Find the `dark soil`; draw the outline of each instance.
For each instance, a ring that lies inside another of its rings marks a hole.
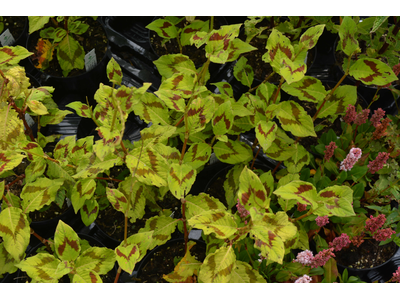
[[[397,247],[393,242],[387,244],[382,246],[377,246],[380,244],[376,240],[370,239],[364,241],[358,248],[352,244],[347,249],[343,249],[339,252],[335,252],[336,258],[336,262],[346,267],[357,269],[366,269],[375,267],[381,265],[387,261],[396,253]]]
[[[150,29],[150,40],[151,46],[155,54],[159,56],[170,54],[176,54],[180,53],[180,49],[176,38],[172,39],[164,44],[164,48],[161,44],[163,39],[154,31]],[[207,60],[205,53],[205,47],[204,45],[198,48],[194,45],[188,45],[182,47],[182,54],[187,55],[194,63],[196,67],[203,65]],[[216,16],[214,19],[214,29],[219,29],[222,24]],[[178,28],[183,28],[189,24],[185,19],[175,26],[180,27]],[[211,17],[198,17],[197,19],[204,21],[209,20]]]
[[[81,44],[84,49],[85,55],[95,47],[95,50],[97,62],[101,61],[105,55],[107,49],[108,41],[106,34],[101,24],[97,21],[90,17],[86,17],[81,19],[79,19],[89,25],[89,29],[83,34],[79,36],[72,34],[73,37]],[[53,59],[50,63],[48,68],[42,72],[44,72],[47,74],[58,77],[63,77],[61,68],[59,65],[56,55],[56,50],[53,55]],[[29,37],[28,42],[28,50],[36,54],[38,52],[35,48],[37,44],[39,37],[40,31],[36,31]],[[68,77],[76,76],[82,74],[86,72],[85,68],[81,69],[73,69],[68,75]],[[45,28],[50,27],[50,23],[49,23],[43,27]],[[33,58],[32,59],[34,64],[38,65]],[[61,22],[59,26],[63,26],[63,22]]]
[[[167,281],[163,279],[163,275],[167,275],[173,271],[175,267],[175,258],[182,258],[184,255],[184,242],[170,245],[161,246],[159,251],[155,252],[155,254],[139,272],[138,276],[141,283],[167,283]],[[205,245],[200,243],[196,243],[190,250],[191,255],[198,261],[203,262],[206,256],[206,249]]]
[[[8,28],[10,32],[16,41],[19,38],[23,31],[28,20],[27,17],[21,16],[5,16],[7,17],[3,17],[4,27],[4,31]],[[1,31],[0,34],[2,33]]]

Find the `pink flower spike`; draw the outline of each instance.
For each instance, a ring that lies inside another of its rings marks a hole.
[[[315,220],[317,225],[320,227],[322,227],[327,224],[329,223],[329,219],[328,216],[318,216]]]
[[[366,221],[365,230],[369,231],[369,232],[373,233],[377,230],[383,226],[386,221],[386,217],[384,214],[380,214],[376,217],[372,217],[374,216],[370,215],[370,219],[367,219]]]
[[[392,235],[396,233],[395,231],[390,228],[384,228],[386,229],[381,229],[376,232],[373,236],[374,239],[380,242],[385,241],[391,237]]]
[[[330,144],[325,146],[326,150],[325,149],[325,154],[324,159],[327,161],[329,161],[332,156],[334,155],[334,151],[337,147],[336,143],[332,141],[331,140]]]
[[[389,158],[390,154],[385,152],[380,152],[376,158],[376,159],[368,163],[368,169],[371,174],[373,174],[383,168],[384,164],[386,164],[387,159]]]
[[[249,211],[245,209],[245,207],[241,204],[239,199],[237,199],[237,205],[236,203],[237,210],[239,214],[239,216],[243,219],[245,219],[250,213]]]
[[[381,124],[380,120],[385,116],[385,111],[380,108],[378,108],[378,109],[374,111],[374,113],[371,118],[370,120],[372,124],[376,129],[377,127],[377,126]]]
[[[303,276],[298,278],[294,283],[310,283],[312,280],[312,278],[307,275],[303,275]]]
[[[356,120],[357,114],[354,105],[349,104],[347,108],[346,113],[344,119],[344,121],[348,124],[350,124]]]
[[[296,259],[292,261],[300,263],[304,265],[311,265],[312,262],[314,258],[313,253],[309,250],[305,250],[297,254]]]
[[[329,247],[335,248],[334,249],[335,251],[339,251],[346,247],[350,245],[351,242],[349,237],[346,233],[342,233],[341,236],[337,237],[331,242],[329,243]]]
[[[355,124],[360,125],[364,124],[367,121],[370,111],[369,109],[365,109],[363,110],[361,111],[363,112],[358,113],[354,122]]]
[[[361,158],[362,154],[362,152],[360,148],[352,148],[349,152],[349,153],[346,157],[341,163],[340,168],[340,170],[349,171],[353,168],[354,164]]]
[[[391,279],[392,282],[396,282],[400,283],[400,267],[398,267],[397,271],[393,273],[393,277]]]
[[[324,266],[328,260],[332,257],[335,257],[335,255],[333,252],[334,249],[332,248],[328,248],[330,249],[325,249],[321,251],[315,256],[311,265],[312,268],[315,268],[320,266]]]

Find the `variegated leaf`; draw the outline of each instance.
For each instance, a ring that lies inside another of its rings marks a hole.
[[[0,243],[0,275],[7,273],[11,274],[17,271],[19,269],[14,265],[16,264],[20,261],[19,260],[15,260],[7,251],[5,248],[4,243]]]
[[[151,93],[146,93],[140,97],[140,101],[133,106],[135,113],[148,123],[158,124],[163,125],[170,125],[170,118],[167,107],[161,99]]]
[[[74,208],[75,213],[77,213],[84,204],[86,200],[88,200],[92,198],[94,194],[96,187],[96,183],[94,179],[86,178],[87,179],[82,179],[76,182],[72,190],[71,197],[71,201]]]
[[[242,84],[251,88],[254,78],[254,72],[251,66],[247,64],[247,60],[243,55],[237,62],[235,65],[234,70],[234,75],[236,79],[242,83]]]
[[[141,234],[148,232],[152,232],[151,240],[146,242],[147,249],[153,249],[155,246],[165,244],[170,238],[171,240],[171,235],[175,230],[179,220],[168,217],[163,215],[161,216],[156,216],[151,218],[146,221],[145,227],[140,229],[139,232]]]
[[[188,220],[188,224],[193,227],[198,229],[202,229],[205,234],[215,233],[216,237],[222,239],[226,239],[232,237],[237,231],[237,225],[232,215],[224,210],[218,209],[216,210],[208,210],[194,216]]]
[[[237,204],[237,195],[239,188],[239,177],[245,165],[241,164],[236,164],[233,168],[229,170],[226,176],[223,187],[225,191],[225,197],[228,205],[228,209],[230,209]]]
[[[323,32],[325,27],[325,23],[321,25],[317,25],[309,28],[301,35],[300,40],[300,45],[308,49],[312,48],[316,45],[319,38]]]
[[[100,275],[107,274],[115,266],[116,256],[113,250],[103,247],[90,247],[82,252],[76,260],[75,263],[75,269],[78,274],[86,272],[91,271],[95,272]]]
[[[279,73],[281,68],[282,59],[286,59],[286,61],[291,61],[294,56],[294,50],[289,39],[285,36],[281,32],[274,28],[269,36],[266,47],[268,51],[264,54],[262,58],[265,62],[270,63],[273,68],[275,72]]]
[[[348,56],[352,56],[353,53],[359,49],[359,46],[358,41],[355,35],[356,35],[357,31],[357,25],[354,20],[350,17],[346,15],[343,19],[341,24],[339,28],[340,45],[343,52]]]
[[[0,174],[2,174],[6,172],[6,171],[13,170],[16,166],[20,165],[20,164],[25,156],[17,153],[13,150],[9,150],[5,151],[4,150],[0,150]]]
[[[111,57],[111,58],[107,65],[107,76],[111,83],[118,85],[121,85],[122,79],[122,72],[121,68],[118,63],[117,63],[113,57]]]
[[[256,134],[256,136],[260,144],[264,151],[265,151],[271,146],[275,139],[275,131],[276,133],[278,127],[276,123],[271,121],[265,122],[267,121],[259,121],[257,125],[255,130]]]
[[[227,101],[222,104],[218,106],[217,110],[215,112],[212,121],[213,128],[213,132],[217,135],[222,135],[226,134],[232,127],[234,118],[231,101]]]
[[[315,210],[318,206],[318,200],[316,188],[310,183],[298,180],[296,180],[278,188],[278,189],[273,192],[280,197],[286,200],[294,200],[295,202],[293,205],[297,202],[299,202],[306,205],[310,205]],[[289,209],[292,207],[287,207],[285,208]],[[284,206],[281,204],[282,208]]]
[[[309,164],[310,160],[310,156],[308,151],[301,145],[297,143],[293,145],[297,150],[294,155],[289,158],[285,161],[285,164],[287,168],[289,173],[296,173],[300,172],[304,165],[305,165]]]
[[[192,60],[190,60],[188,56],[180,54],[168,54],[162,56],[158,59],[152,62],[156,65],[161,76],[167,78],[171,77],[174,73],[189,72],[196,72],[196,68]]]
[[[76,114],[82,117],[87,118],[92,118],[92,112],[89,106],[79,101],[75,101],[67,104],[66,107],[69,107],[75,110]]]
[[[294,237],[297,232],[296,226],[289,221],[286,212],[278,211],[275,215],[271,213],[259,213],[255,207],[250,209],[251,222],[249,223],[250,229],[250,233],[254,236],[255,244],[255,248],[261,250],[261,255],[268,258],[269,260],[277,262],[281,264],[285,253],[284,242]]]
[[[152,186],[148,186],[140,182],[135,178],[129,176],[123,181],[119,183],[118,189],[126,198],[130,203],[129,209],[127,214],[133,224],[137,219],[144,217],[145,211],[146,199],[150,197],[155,197],[155,194],[152,188]],[[125,205],[122,201],[120,210]]]
[[[41,177],[46,169],[47,166],[46,159],[42,158],[43,157],[39,157],[33,161],[29,164],[25,170],[25,175],[26,175],[25,179],[26,183],[30,183],[35,181],[38,177]]]
[[[8,207],[0,212],[0,235],[3,239],[4,246],[7,251],[14,259],[18,261],[22,259],[25,251],[29,243],[30,237],[30,229],[26,214],[23,213],[22,210],[16,207]]]
[[[223,82],[212,83],[210,84],[216,86],[221,94],[226,96],[232,98],[234,97],[233,92],[233,90],[231,84],[227,82],[223,81]],[[221,102],[215,101],[219,104],[223,104]],[[217,96],[220,94],[216,94],[213,96]]]
[[[93,271],[89,270],[80,270],[82,271],[78,272],[72,276],[72,283],[103,283],[103,282],[99,274]]]
[[[243,162],[247,162],[251,160],[253,156],[251,149],[247,144],[237,141],[228,140],[228,142],[219,141],[212,147],[218,159],[223,162],[231,164],[235,164]]]
[[[122,158],[119,157],[115,158],[103,161],[97,162],[92,165],[90,164],[86,166],[76,174],[72,176],[72,177],[76,179],[80,178],[95,177],[100,173],[111,168],[112,167],[121,163],[121,159]]]
[[[47,178],[43,177],[36,180],[35,182],[26,184],[23,188],[20,196],[23,200],[22,202],[22,206],[24,213],[26,213],[41,209],[44,206],[49,204],[54,201],[58,190],[63,185],[64,181],[63,179],[59,179],[51,180]]]
[[[174,163],[176,164],[172,164],[167,178],[169,188],[171,192],[177,199],[183,199],[190,190],[196,178],[197,173],[195,169],[193,169],[190,165],[184,164],[178,164]]]
[[[187,164],[191,165],[193,169],[197,169],[202,166],[206,164],[209,160],[211,156],[212,149],[210,145],[206,143],[195,143],[190,146],[189,150],[185,153],[183,161],[186,165]]]
[[[84,205],[82,206],[80,210],[80,214],[82,219],[82,222],[87,226],[88,226],[93,223],[96,219],[100,209],[99,210],[99,205],[97,201],[93,199],[90,199],[85,201]]]
[[[328,116],[336,116],[345,114],[347,108],[349,104],[355,105],[357,98],[357,87],[348,85],[340,85],[334,92],[331,96],[328,101],[327,100],[318,115],[318,118],[324,118]],[[321,102],[318,107],[322,104]]]
[[[293,147],[294,140],[290,139],[282,129],[278,127],[278,128],[275,135],[276,135],[274,142],[272,144],[265,152],[266,155],[278,161],[284,161],[294,155],[296,149],[297,148]]]
[[[111,189],[107,187],[106,191],[107,195],[107,197],[110,202],[116,210],[121,212],[126,215],[129,209],[129,201],[122,192],[116,189]]]
[[[30,56],[34,53],[30,52],[22,46],[15,46],[13,47],[9,46],[5,46],[0,48],[0,65],[4,65],[6,64],[10,65],[14,65],[18,64],[21,60]]]
[[[115,250],[116,258],[120,267],[126,272],[130,274],[132,273],[134,269],[140,255],[139,247],[135,244],[127,244],[126,246],[121,244],[122,245],[118,246]]]
[[[213,97],[209,95],[210,96],[203,97],[197,96],[191,101],[190,105],[187,109],[187,118],[186,120],[188,129],[190,133],[194,133],[200,131],[204,129],[207,123],[209,123],[214,113],[214,101]]]
[[[80,240],[76,232],[68,225],[61,220],[60,220],[56,228],[54,240],[55,246],[55,250],[59,258],[64,261],[74,261],[79,255],[81,251]]]
[[[17,264],[18,268],[27,273],[29,277],[30,277],[38,282],[49,283],[57,283],[60,278],[67,274],[71,272],[71,266],[67,262],[63,262],[58,259],[52,255],[45,253],[40,253],[36,255],[31,257]]]
[[[210,210],[219,210],[217,209],[223,210],[227,208],[217,199],[209,195],[204,193],[200,193],[200,194],[196,196],[192,195],[189,195],[185,198],[186,202],[186,218],[189,219],[194,216]]]
[[[70,35],[66,35],[64,39],[58,44],[57,49],[57,59],[63,71],[63,76],[66,77],[72,69],[76,68],[79,69],[84,69],[84,59],[85,53],[83,47]]]
[[[350,187],[346,186],[332,186],[326,188],[322,190],[318,193],[318,201],[321,206],[314,212],[316,215],[323,216],[332,216],[347,217],[355,215],[353,207],[353,191]]]
[[[4,151],[12,148],[18,141],[22,141],[26,139],[24,132],[24,126],[22,120],[18,118],[18,115],[14,109],[12,109],[8,106],[3,106],[5,107],[0,108],[0,150]]]
[[[323,100],[327,94],[327,93],[321,81],[316,78],[309,76],[305,76],[299,81],[291,84],[285,83],[282,85],[282,89],[287,93],[294,96],[299,98],[301,100],[313,102],[317,103]]]
[[[374,85],[383,86],[392,82],[399,79],[398,78],[390,67],[384,63],[377,59],[369,58],[360,58],[350,67],[349,74],[356,79],[367,85]]]
[[[268,209],[270,200],[267,196],[263,185],[259,177],[252,171],[245,166],[239,177],[239,183],[238,198],[243,206],[248,210],[252,207],[257,207],[258,210]]]
[[[236,266],[236,256],[232,246],[225,246],[220,248],[213,253],[209,254],[205,259],[200,269],[199,278],[199,282],[208,283],[228,283],[232,277],[232,272]]]
[[[176,26],[175,28],[174,24],[167,20],[163,18],[160,18],[155,20],[145,27],[156,32],[159,36],[163,38],[168,39],[174,38],[178,36],[178,32]]]
[[[232,271],[232,276],[229,282],[230,283],[267,283],[265,279],[261,276],[257,270],[252,268],[252,266],[245,262],[237,260],[236,262],[236,266]]]

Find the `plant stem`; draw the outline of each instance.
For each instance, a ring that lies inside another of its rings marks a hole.
[[[14,180],[10,183],[5,186],[5,190],[6,188],[7,190],[14,184],[20,180],[25,178],[25,174],[22,174],[20,175]]]
[[[250,88],[248,92],[251,92],[256,89],[263,84],[269,81],[269,79],[275,74],[274,70],[273,72],[266,76],[263,82],[256,86],[252,88]]]
[[[289,216],[289,220],[293,223],[306,217],[312,214],[313,212],[313,211],[311,208],[307,213],[301,216],[294,219],[291,219]]]
[[[274,104],[275,104],[277,99],[280,92],[281,87],[285,80],[284,77],[281,76],[281,79],[277,90],[274,96],[273,103]]]
[[[31,234],[33,235],[41,242],[46,246],[46,248],[50,254],[53,254],[53,251],[52,251],[50,246],[47,240],[43,238],[39,235],[31,228]]]
[[[184,240],[185,244],[184,251],[185,255],[186,255],[188,239],[187,221],[186,218],[186,202],[185,198],[183,198],[181,199],[182,207],[182,217],[184,233]]]
[[[118,269],[117,274],[115,278],[114,283],[117,283],[119,279],[119,278],[122,271],[122,269],[119,265]]]

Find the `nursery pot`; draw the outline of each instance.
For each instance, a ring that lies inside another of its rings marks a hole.
[[[33,63],[31,57],[28,57],[28,70],[33,70],[32,73],[36,72],[35,77],[37,77],[42,86],[51,86],[55,88],[53,95],[53,98],[57,104],[63,103],[64,105],[74,101],[80,101],[86,104],[86,97],[88,100],[90,105],[95,105],[95,102],[93,98],[95,93],[99,87],[100,83],[108,84],[108,81],[106,71],[106,67],[110,59],[111,54],[109,54],[109,45],[107,42],[107,51],[101,60],[97,61],[97,65],[88,71],[84,71],[82,74],[74,76],[65,77],[50,75],[44,71],[35,68]],[[38,38],[38,32],[35,32],[28,36],[26,47],[29,51],[29,46],[33,40]],[[102,22],[98,21],[104,32],[105,32]],[[59,105],[59,108],[63,109],[64,108]],[[53,60],[57,59],[55,56]]]
[[[383,263],[379,265],[375,266],[371,268],[358,269],[349,267],[350,266],[345,266],[337,262],[337,266],[340,273],[344,273],[343,272],[346,268],[349,276],[358,276],[362,281],[369,282],[381,281],[384,282],[388,281],[392,276],[393,272],[397,271],[397,267],[395,262],[396,256],[398,260],[399,252],[399,248],[396,244],[395,247],[396,249],[394,254],[390,258],[390,259]]]
[[[29,24],[28,22],[28,18],[23,16],[9,16],[2,18],[6,18],[5,23],[7,23],[8,25],[5,24],[4,29],[0,34],[2,37],[0,40],[0,47],[5,46],[16,46],[18,45],[25,46],[28,35],[28,28]],[[11,26],[17,26],[20,28],[15,29]],[[13,24],[8,23],[12,22]]]
[[[79,238],[82,239],[87,240],[92,247],[105,247],[103,243],[96,238],[86,234],[80,233],[78,233]],[[16,273],[15,282],[18,283],[22,283],[29,278],[26,274],[23,276],[24,273],[19,269]],[[40,243],[28,250],[26,257],[28,257],[36,255],[37,250],[45,244]],[[117,265],[115,265],[113,269],[108,273],[112,275],[112,279],[111,277],[109,283],[112,283],[117,273]],[[62,279],[69,283],[69,279],[67,274]],[[54,229],[52,237],[50,238],[54,239]],[[103,282],[106,283],[108,282]]]
[[[149,283],[162,282],[167,282],[161,277],[170,273],[174,270],[174,257],[178,256],[183,258],[184,252],[184,238],[177,238],[170,240],[164,244],[156,247],[145,255],[143,259],[136,264],[135,270],[131,275],[125,274],[124,275],[125,282]],[[188,239],[196,242],[196,245],[192,249],[196,249],[197,254],[193,254],[197,260],[201,262],[206,258],[206,245],[204,241],[195,239]],[[193,255],[192,250],[191,253]]]

